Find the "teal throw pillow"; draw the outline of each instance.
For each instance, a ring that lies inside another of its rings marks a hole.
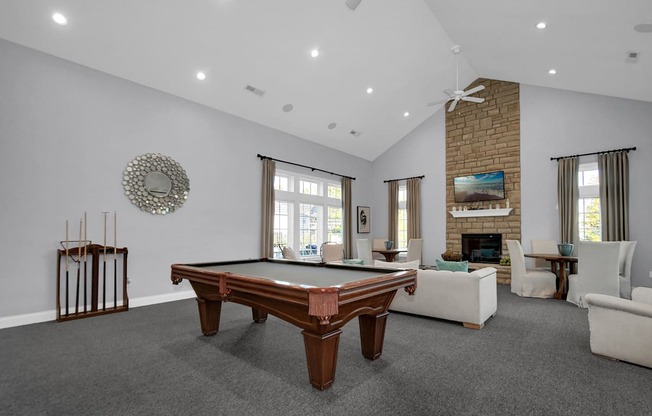
[[[444,261],[436,259],[437,270],[455,271],[468,272],[468,261]]]

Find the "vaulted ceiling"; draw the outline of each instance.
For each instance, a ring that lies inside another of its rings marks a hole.
[[[1,38],[223,111],[372,161],[443,106],[426,104],[447,98],[441,90],[456,88],[455,57],[450,50],[453,45],[461,45],[459,85],[463,88],[479,77],[652,102],[652,0],[548,0],[544,1],[524,0],[260,0],[4,0],[0,2],[0,38]],[[58,11],[66,17],[67,25],[56,24],[51,16]],[[626,62],[629,52],[638,52],[637,63]],[[548,28],[541,30],[534,26],[544,21]],[[198,71],[207,75],[203,81],[196,78]],[[556,68],[555,76],[547,72]]]

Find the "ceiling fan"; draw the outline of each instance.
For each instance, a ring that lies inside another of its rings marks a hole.
[[[448,112],[452,112],[460,100],[469,102],[480,103],[484,102],[484,98],[471,97],[469,96],[486,88],[482,85],[477,86],[467,91],[461,90],[459,87],[459,55],[461,51],[461,47],[459,45],[455,45],[451,48],[451,52],[456,55],[456,90],[454,91],[448,89],[442,90],[449,98],[447,99],[429,103],[428,106],[438,105],[452,100],[452,102],[448,109]]]

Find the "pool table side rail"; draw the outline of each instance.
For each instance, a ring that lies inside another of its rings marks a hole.
[[[280,285],[269,279],[235,274],[230,272],[206,270],[194,265],[173,264],[172,268],[171,279],[174,284],[179,284],[183,279],[190,280],[198,296],[215,301],[233,301],[256,307],[261,307],[276,315],[273,309],[268,309],[258,302],[252,303],[254,299],[265,299],[265,302],[280,302],[299,306],[308,307],[308,315],[316,317],[320,319],[321,324],[326,325],[331,317],[338,315],[341,306],[347,305],[368,297],[370,293],[382,294],[404,288],[409,293],[413,293],[416,286],[416,270],[372,269],[375,271],[388,273],[382,275],[345,284],[338,287],[310,288],[290,284]],[[216,296],[207,295],[208,291],[199,288],[203,285],[215,287],[219,290]],[[278,316],[282,319],[287,320],[288,316]],[[238,299],[231,299],[234,293]]]

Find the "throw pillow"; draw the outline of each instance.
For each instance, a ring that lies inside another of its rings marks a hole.
[[[282,249],[282,254],[284,259],[297,260],[298,260],[298,258],[296,254],[292,248],[290,247],[284,246]]]
[[[374,267],[389,268],[405,270],[410,269],[419,269],[419,265],[420,261],[418,260],[413,261],[409,262],[388,262],[377,260],[375,260]]]
[[[455,271],[468,272],[468,261],[444,261],[437,259],[436,260],[437,269],[440,270]]]

